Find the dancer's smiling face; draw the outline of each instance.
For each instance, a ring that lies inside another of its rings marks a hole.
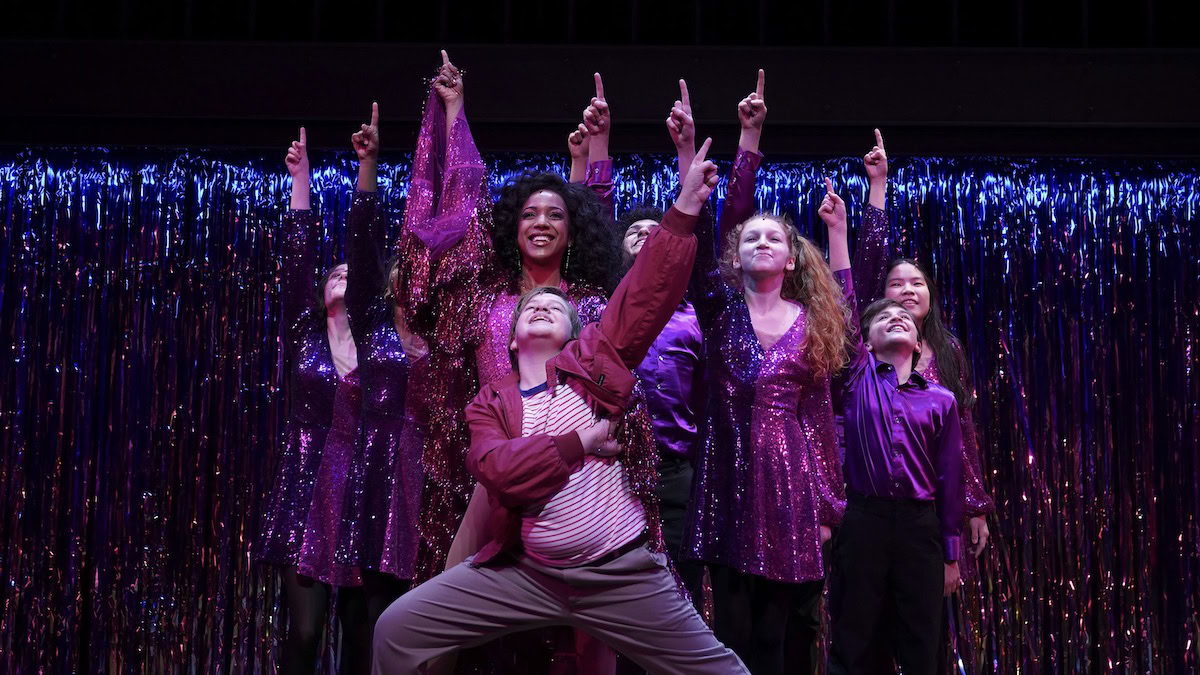
[[[867,332],[866,347],[871,350],[876,351],[883,349],[902,348],[916,351],[919,340],[917,325],[911,313],[905,307],[888,302],[888,305],[869,317],[869,324],[866,328]]]
[[[561,260],[569,244],[569,217],[565,202],[559,194],[550,190],[542,190],[533,194],[526,200],[518,219],[518,246],[523,260],[543,265],[557,265]]]
[[[929,313],[930,301],[930,293],[927,279],[919,269],[910,263],[901,263],[896,265],[889,271],[885,286],[885,297],[897,301],[909,312],[919,325]]]
[[[650,219],[644,219],[633,222],[627,229],[623,238],[622,245],[625,252],[630,258],[635,258],[648,238],[653,228],[659,224],[657,221]]]

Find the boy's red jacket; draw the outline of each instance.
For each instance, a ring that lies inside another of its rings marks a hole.
[[[597,411],[613,418],[622,414],[635,385],[633,370],[641,361],[682,300],[689,281],[697,247],[693,231],[697,218],[671,208],[640,250],[634,264],[611,297],[599,321],[585,326],[578,339],[568,342],[562,352],[547,362],[547,381],[552,387],[563,378],[577,378],[586,391],[586,396]],[[475,555],[474,564],[481,565],[519,544],[522,509],[548,500],[566,486],[570,475],[582,465],[585,450],[576,431],[553,437],[545,435],[522,437],[522,403],[516,371],[483,387],[465,411],[472,438],[466,464],[470,472],[487,489],[492,510],[488,526],[494,537]]]

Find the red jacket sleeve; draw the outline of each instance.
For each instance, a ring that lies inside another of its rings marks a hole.
[[[613,293],[600,319],[600,331],[616,350],[625,366],[631,370],[640,364],[682,300],[687,289],[696,255],[697,245],[693,231],[697,217],[683,214],[672,206],[647,240],[632,266]]]
[[[498,397],[491,387],[484,387],[465,411],[471,434],[471,443],[467,459],[468,470],[501,504],[511,509],[516,509],[548,500],[567,484],[570,474],[579,468],[584,458],[584,450],[578,434],[573,431],[560,436],[540,435],[510,438],[506,430]]]

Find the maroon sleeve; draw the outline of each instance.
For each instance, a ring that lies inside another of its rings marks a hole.
[[[687,288],[696,254],[697,244],[693,231],[697,217],[684,214],[672,206],[647,240],[632,266],[614,292],[601,316],[599,329],[616,350],[625,366],[631,370],[640,363],[682,300]]]
[[[470,428],[471,442],[467,460],[468,470],[500,503],[509,508],[518,508],[550,499],[567,484],[570,474],[582,464],[584,451],[578,435],[575,431],[559,436],[538,435],[526,437],[510,438],[504,429],[501,410],[492,402],[495,396],[489,388],[484,388],[466,410],[466,418]]]

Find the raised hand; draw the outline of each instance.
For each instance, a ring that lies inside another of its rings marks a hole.
[[[673,142],[677,149],[684,148],[694,151],[695,131],[689,95],[685,80],[679,79],[680,98],[676,100],[666,120],[666,124]]]
[[[298,141],[293,141],[287,152],[285,159],[285,164],[292,179],[292,190],[290,198],[290,208],[294,210],[308,210],[311,205],[310,187],[311,183],[309,159],[307,153],[307,141],[305,128],[301,126]]]
[[[705,158],[711,146],[711,137],[706,139],[693,159],[688,171],[681,184],[679,196],[674,206],[681,212],[690,215],[699,215],[701,209],[710,196],[712,189],[718,184],[717,166]]]
[[[591,100],[589,106],[584,110],[583,120],[587,133],[592,136],[607,135],[610,129],[610,111],[604,95],[602,79],[600,73],[594,73],[595,95]]]
[[[874,129],[876,142],[875,146],[864,156],[863,160],[868,178],[872,181],[882,180],[886,182],[888,169],[887,157],[880,129]]]
[[[829,264],[831,271],[837,272],[851,267],[848,244],[845,202],[834,192],[831,179],[826,178],[827,192],[817,212],[828,229],[829,253]]]
[[[572,159],[582,158],[586,160],[590,143],[590,137],[585,126],[581,122],[577,128],[569,134],[567,139],[569,153]]]
[[[379,115],[377,103],[373,103],[370,124],[362,124],[360,130],[351,136],[352,145],[360,162],[377,162],[380,143],[378,125]]]
[[[590,139],[585,126],[581,123],[567,136],[567,144],[569,155],[571,159],[571,168],[569,182],[575,183],[584,181],[586,176]]]
[[[434,87],[436,92],[448,109],[460,107],[463,101],[463,77],[461,71],[452,64],[445,50],[441,50],[442,64],[438,69],[434,81]]]
[[[819,208],[818,213],[822,220],[831,231],[845,232],[847,228],[845,202],[834,192],[831,179],[826,179],[827,192]]]
[[[307,153],[307,146],[306,131],[304,127],[301,127],[299,133],[299,140],[292,142],[287,152],[285,159],[285,164],[291,177],[295,180],[299,177],[309,180],[310,172],[309,160]]]
[[[738,116],[741,126],[744,130],[749,129],[761,130],[766,116],[767,109],[764,96],[765,72],[759,68],[756,90],[740,101],[738,105]]]

